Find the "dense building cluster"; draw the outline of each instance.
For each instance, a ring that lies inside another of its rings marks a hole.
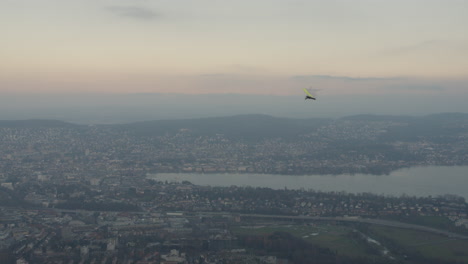
[[[403,167],[430,165],[468,165],[468,121],[464,119],[460,122],[436,124],[432,127],[418,126],[408,122],[390,120],[384,121],[352,120],[341,119],[322,123],[292,136],[287,131],[275,136],[267,135],[248,130],[246,133],[226,134],[202,132],[183,123],[177,128],[153,130],[149,128],[135,131],[126,126],[75,126],[65,125],[54,127],[0,127],[0,169],[4,177],[35,173],[43,173],[45,178],[63,174],[90,177],[100,177],[112,174],[132,174],[144,172],[263,173],[286,174],[331,174],[354,173],[384,174]],[[405,133],[409,129],[412,133]]]
[[[11,258],[23,258],[26,263],[49,263],[55,261],[95,261],[102,263],[115,260],[119,263],[168,263],[215,263],[208,259],[237,259],[246,263],[273,263],[274,256],[267,257],[246,252],[230,229],[267,214],[272,220],[295,221],[299,215],[312,218],[298,218],[308,222],[345,219],[351,221],[367,218],[372,219],[384,218],[396,219],[415,216],[437,216],[450,219],[450,225],[442,228],[457,230],[456,224],[467,222],[468,205],[462,197],[449,195],[442,197],[392,197],[369,194],[351,194],[340,192],[320,192],[301,190],[274,190],[266,188],[236,187],[216,187],[198,186],[187,183],[164,183],[137,177],[120,181],[119,184],[111,184],[111,177],[98,181],[67,179],[45,181],[38,177],[25,182],[18,182],[10,189],[2,187],[2,200],[11,206],[1,208],[0,226],[1,248],[7,251]]]

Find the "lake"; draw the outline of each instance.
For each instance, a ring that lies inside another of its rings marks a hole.
[[[377,194],[392,195],[399,196],[403,194],[418,196],[453,194],[468,198],[468,166],[429,166],[425,167],[417,167],[401,169],[394,171],[388,175],[350,174],[334,175],[307,175],[303,176],[291,175],[255,174],[222,174],[170,173],[148,174],[148,178],[163,181],[175,181],[179,182],[185,180],[197,185],[224,186],[241,186],[264,187],[275,189],[312,189],[318,191],[345,191],[351,193],[357,193],[368,192]]]

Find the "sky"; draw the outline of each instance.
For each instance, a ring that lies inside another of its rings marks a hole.
[[[372,94],[466,94],[468,81],[468,1],[456,0],[323,0],[238,0],[234,1],[200,0],[0,0],[0,93],[42,94],[47,93],[129,93],[238,94],[293,95],[301,94],[304,87],[320,90],[321,95]]]

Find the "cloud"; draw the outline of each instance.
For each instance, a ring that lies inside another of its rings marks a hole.
[[[395,55],[404,55],[408,54],[425,50],[431,50],[435,48],[440,47],[448,43],[444,43],[444,41],[440,40],[428,40],[410,45],[402,46],[389,49],[383,51],[383,54],[392,56]]]
[[[401,80],[404,78],[398,77],[385,78],[371,77],[363,77],[365,78],[359,77],[338,76],[324,75],[296,75],[298,76],[293,76],[290,78],[294,80],[305,81],[315,81],[319,80],[340,81],[350,81],[354,82],[359,81],[388,81]]]
[[[107,10],[116,15],[126,17],[143,20],[150,20],[155,18],[159,15],[149,8],[137,6],[108,6]]]
[[[289,78],[297,83],[322,88],[328,92],[333,92],[342,93],[346,90],[369,94],[376,93],[400,93],[404,94],[423,93],[431,93],[453,91],[455,87],[459,87],[461,85],[450,84],[448,80],[428,79],[407,76],[405,77],[390,77],[386,78],[376,77],[367,77],[363,78],[343,76],[317,75],[298,75]]]
[[[402,84],[400,85],[384,86],[383,89],[392,90],[396,90],[403,91],[401,90],[412,91],[441,91],[445,90],[445,88],[441,86],[437,85],[430,85],[420,84]]]

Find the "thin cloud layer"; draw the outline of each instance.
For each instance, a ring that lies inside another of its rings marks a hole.
[[[424,41],[410,45],[403,46],[397,47],[383,51],[383,54],[391,56],[400,55],[405,55],[417,52],[432,50],[443,47],[449,45],[441,40],[437,40],[433,39],[435,40],[430,40]]]
[[[445,88],[439,85],[433,85],[427,84],[429,85],[419,84],[402,84],[400,85],[386,86],[382,88],[389,90],[396,90],[405,91],[403,90],[412,91],[441,91],[445,90]]]
[[[150,20],[155,18],[159,15],[149,8],[138,6],[108,6],[107,10],[112,13],[119,16],[143,20]]]
[[[340,81],[387,81],[400,80],[403,78],[397,77],[388,78],[370,77],[354,77],[342,76],[320,75],[298,75],[291,78],[294,80],[311,81],[324,80],[328,80],[333,81],[331,80]]]

